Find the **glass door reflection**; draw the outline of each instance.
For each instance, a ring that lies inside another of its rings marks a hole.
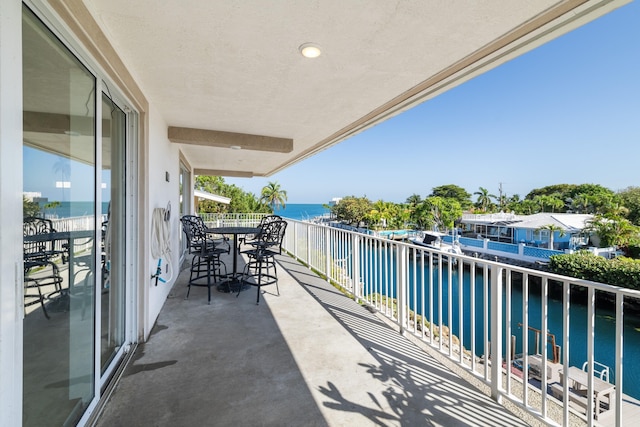
[[[96,240],[96,149],[95,125],[96,121],[95,78],[66,48],[29,9],[23,6],[23,148],[24,216],[43,218],[51,222],[50,230],[26,234],[23,241],[51,242],[52,251],[44,251],[42,256],[59,277],[58,290],[39,281],[44,270],[25,266],[25,286],[43,283],[39,288],[48,318],[38,303],[26,307],[23,328],[23,426],[32,426],[76,424],[95,395],[95,324]]]
[[[111,362],[115,358],[125,339],[125,243],[126,169],[126,114],[117,107],[107,95],[103,93],[102,98],[102,180],[101,187],[103,208],[101,238],[101,324],[100,334],[101,350],[101,374],[105,373]]]

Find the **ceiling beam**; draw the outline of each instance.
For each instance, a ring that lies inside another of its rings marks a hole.
[[[239,148],[245,150],[267,151],[269,152],[290,153],[293,149],[293,140],[291,139],[238,133],[210,130],[169,126],[168,131],[168,137],[170,141],[176,143],[225,148]]]
[[[222,176],[233,177],[250,178],[255,176],[253,172],[247,171],[218,170],[210,169],[194,168],[194,174],[204,176]]]
[[[47,112],[23,111],[23,130],[26,132],[34,132],[54,134],[81,135],[91,136],[95,134],[94,121],[94,116],[71,116],[67,114],[60,114]],[[111,125],[110,120],[104,118],[102,121],[103,137],[110,137]]]

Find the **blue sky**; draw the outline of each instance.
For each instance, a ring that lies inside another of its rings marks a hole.
[[[353,196],[403,203],[411,194],[427,197],[435,186],[450,184],[458,185],[472,193],[483,187],[498,195],[500,183],[506,195],[519,194],[522,198],[533,189],[555,184],[597,183],[615,191],[640,184],[640,1],[631,3],[402,114],[370,129],[268,178],[225,178],[226,182],[258,195],[267,182],[276,181],[288,193],[288,203],[327,203],[332,197]]]

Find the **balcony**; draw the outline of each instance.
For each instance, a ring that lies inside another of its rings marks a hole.
[[[636,341],[626,322],[635,318],[623,314],[627,303],[640,300],[640,293],[459,255],[436,253],[404,243],[290,220],[284,245],[289,255],[279,256],[280,297],[275,294],[275,286],[265,287],[260,306],[255,305],[255,287],[236,295],[216,292],[210,306],[206,304],[206,288],[193,288],[189,300],[185,300],[187,271],[181,273],[147,342],[138,346],[124,370],[116,389],[99,415],[96,425],[351,425],[375,424],[394,425],[523,425],[540,422],[555,425],[620,425],[638,415],[640,403],[627,393],[628,373],[623,370],[622,357],[634,358]],[[595,368],[603,351],[613,354],[610,379],[613,389],[624,390],[599,400]],[[579,395],[571,382],[562,380],[561,372],[569,372],[576,359],[586,361],[585,389]],[[606,320],[614,327],[603,331],[600,321],[606,311],[595,300],[596,293],[613,297],[614,315]],[[569,340],[578,322],[585,328],[586,337],[582,345]],[[560,333],[554,323],[557,293],[560,297]],[[531,330],[548,330],[547,339]],[[475,271],[467,283],[464,271]],[[603,338],[606,333],[615,335],[608,341]],[[327,275],[343,292],[328,282]],[[551,346],[548,335],[556,336]]]

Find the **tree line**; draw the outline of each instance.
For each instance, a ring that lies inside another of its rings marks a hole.
[[[366,197],[346,196],[337,204],[329,207],[336,220],[355,226],[361,226],[373,229],[399,229],[410,228],[422,230],[438,229],[445,232],[452,229],[465,212],[482,214],[502,212],[529,215],[542,212],[592,214],[594,218],[588,223],[586,231],[598,234],[602,247],[617,246],[633,257],[640,257],[640,187],[632,187],[616,192],[598,184],[558,184],[535,189],[522,198],[518,194],[510,195],[501,193],[497,196],[484,187],[480,187],[472,195],[460,186],[449,184],[436,187],[423,199],[419,194],[411,194],[404,203],[387,202],[380,200],[373,202]],[[197,212],[237,213],[250,212],[272,213],[278,206],[285,207],[287,194],[277,182],[270,182],[262,190],[260,196],[245,191],[233,184],[228,184],[220,176],[196,176],[195,188],[230,198],[231,202],[227,205],[207,200],[200,200]]]
[[[472,194],[457,185],[449,184],[433,188],[431,193],[422,199],[420,195],[413,194],[406,199],[405,203],[396,203],[381,201],[372,202],[366,197],[346,196],[337,204],[330,207],[332,213],[336,219],[355,226],[363,226],[373,229],[396,229],[405,228],[450,230],[462,216],[463,212],[483,214],[501,212],[528,215],[544,212],[555,213],[577,213],[595,215],[586,228],[599,235],[602,246],[616,246],[638,252],[640,245],[640,187],[632,187],[616,192],[597,184],[557,184],[533,190],[523,198],[516,194],[511,196],[504,194],[497,196],[482,186]]]
[[[196,176],[194,187],[200,190],[226,197],[231,199],[228,205],[210,200],[200,200],[197,207],[197,213],[273,213],[276,208],[286,206],[287,196],[287,192],[276,182],[269,182],[266,186],[262,188],[260,196],[245,191],[234,184],[227,184],[222,176]]]

